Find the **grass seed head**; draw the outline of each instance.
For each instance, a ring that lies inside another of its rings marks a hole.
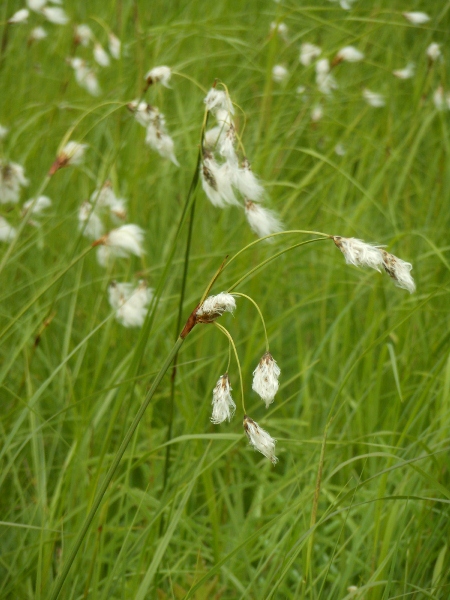
[[[245,414],[243,423],[244,429],[250,444],[253,448],[261,453],[275,465],[279,461],[275,455],[275,448],[276,440],[270,436],[270,434],[263,429],[254,421]]]
[[[227,420],[229,421],[234,415],[236,407],[231,395],[231,388],[228,375],[226,372],[224,375],[220,376],[213,391],[212,410],[211,422],[215,424],[219,424]]]

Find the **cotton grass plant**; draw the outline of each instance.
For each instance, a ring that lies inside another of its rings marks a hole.
[[[1,164],[19,164],[29,185],[18,185],[16,201],[2,202],[0,215],[10,228],[0,243],[2,454],[1,598],[124,598],[412,598],[448,596],[448,451],[449,447],[448,264],[447,108],[449,51],[444,34],[450,23],[443,7],[419,4],[340,2],[317,4],[247,3],[244,10],[227,1],[208,8],[196,1],[180,11],[171,5],[123,2],[114,6],[94,1],[87,6],[65,1],[61,7],[70,22],[63,24],[25,3],[8,3],[2,16],[0,124]],[[258,198],[247,198],[231,183],[234,202],[213,206],[200,181],[206,151],[218,166],[233,162],[239,175],[250,176]],[[271,211],[279,225],[275,230],[251,229],[245,203]],[[126,105],[135,102],[159,108],[151,139]],[[234,113],[205,115],[204,99],[211,88],[226,93]],[[78,164],[63,165],[62,151],[70,141],[87,146]],[[171,136],[176,162],[155,147],[160,133]],[[359,61],[333,60],[348,46],[365,55]],[[120,250],[101,267],[95,255],[101,247]],[[401,80],[392,73],[412,62],[415,76]],[[97,43],[109,56],[109,66],[101,66],[93,55]],[[217,309],[217,297],[224,292],[233,311]],[[288,70],[283,82],[272,80],[277,64]],[[133,225],[137,236],[124,237],[113,233]],[[28,16],[7,24],[18,10],[28,10]],[[327,59],[327,72],[316,64]]]

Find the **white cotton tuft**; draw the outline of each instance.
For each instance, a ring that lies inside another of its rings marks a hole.
[[[4,242],[6,243],[10,242],[15,238],[17,233],[16,229],[9,224],[6,219],[0,216],[0,242]]]
[[[380,267],[383,267],[383,256],[381,247],[372,245],[355,238],[347,238],[339,236],[334,236],[333,240],[336,246],[340,249],[344,256],[346,263],[359,267],[364,266],[369,267],[381,272]]]
[[[214,114],[219,110],[225,110],[227,113],[234,114],[234,108],[230,99],[225,91],[219,90],[212,88],[208,93],[204,99],[204,102],[208,111],[212,112]]]
[[[250,444],[253,448],[261,453],[274,464],[275,464],[279,461],[275,455],[275,448],[276,440],[270,436],[270,434],[263,429],[254,421],[245,414],[243,423],[245,432]]]
[[[372,91],[366,88],[363,91],[363,97],[370,106],[378,108],[384,107],[386,103],[383,95]]]
[[[43,27],[39,26],[38,26],[34,28],[33,28],[30,33],[29,40],[31,42],[39,41],[44,39],[48,36],[47,32]]]
[[[261,398],[265,403],[267,409],[272,402],[273,402],[279,387],[278,379],[281,371],[270,352],[266,352],[262,357],[257,367],[253,372],[253,381],[252,388]]]
[[[334,77],[330,73],[330,65],[329,60],[325,58],[320,60],[316,64],[316,83],[319,90],[322,94],[328,95],[332,93],[332,91],[338,89],[338,85]]]
[[[153,297],[153,290],[147,287],[145,281],[140,281],[137,287],[133,289],[132,285],[128,283],[118,283],[114,281],[109,284],[108,292],[109,302],[111,306],[116,312],[116,320],[127,328],[132,327],[141,327],[144,323],[147,312],[148,306]]]
[[[274,82],[280,83],[284,82],[287,78],[289,74],[288,71],[285,66],[281,65],[275,65],[272,70],[272,78]]]
[[[223,208],[227,205],[237,205],[238,202],[234,194],[232,186],[234,178],[235,169],[227,163],[219,165],[210,153],[205,152],[200,172],[203,190],[213,205],[219,208]]]
[[[279,232],[283,230],[283,225],[275,212],[260,205],[254,202],[247,200],[245,204],[245,212],[247,220],[251,228],[259,237],[263,238],[271,234]]]
[[[364,54],[353,46],[346,46],[341,49],[337,52],[336,58],[341,61],[350,62],[358,62],[364,60]]]
[[[301,46],[300,55],[299,59],[301,64],[306,67],[312,64],[315,59],[319,57],[322,51],[320,47],[319,47],[314,44],[305,42]]]
[[[234,415],[236,407],[231,395],[231,388],[228,375],[226,372],[224,375],[220,376],[213,391],[212,410],[211,422],[215,424],[219,424],[227,420],[229,421]]]
[[[95,60],[100,66],[104,67],[108,67],[110,64],[110,59],[107,53],[103,47],[100,43],[96,42],[94,45],[93,55]]]
[[[243,160],[242,168],[233,171],[233,184],[240,194],[248,200],[255,202],[260,202],[264,195],[265,190],[252,171],[250,163],[247,158]]]
[[[78,215],[78,228],[86,238],[93,240],[98,240],[104,233],[104,227],[100,217],[90,203],[86,201],[80,207]]]
[[[233,312],[236,308],[235,298],[231,294],[224,292],[206,298],[200,307],[196,310],[196,322],[203,323],[211,323],[226,312],[234,313]]]
[[[48,0],[27,0],[27,4],[28,8],[36,12],[40,12],[42,8],[46,5],[47,1]]]
[[[74,43],[81,46],[86,47],[88,46],[90,42],[93,38],[93,34],[91,29],[88,25],[84,24],[80,24],[75,26],[74,37]]]
[[[137,225],[133,224],[127,224],[112,230],[103,238],[102,243],[112,249],[115,256],[121,257],[125,257],[131,254],[140,257],[145,253],[142,246],[145,231]]]
[[[25,215],[31,208],[31,214],[38,215],[51,205],[52,203],[51,199],[45,195],[41,195],[35,199],[30,199],[26,201],[23,205],[22,210],[22,215]]]
[[[3,140],[7,136],[9,132],[9,128],[4,126],[0,125],[0,140]]]
[[[7,22],[10,24],[14,24],[25,23],[27,20],[29,16],[29,10],[27,9],[20,9],[20,10],[16,12],[9,18]]]
[[[426,53],[430,61],[434,62],[439,58],[441,57],[442,53],[441,54],[440,44],[433,42],[427,48]]]
[[[415,65],[412,63],[408,63],[408,64],[405,68],[393,71],[393,75],[400,79],[404,80],[409,79],[413,77],[415,72]]]
[[[64,25],[69,22],[69,18],[63,9],[58,7],[50,7],[46,6],[41,9],[42,13],[47,20],[52,23],[60,25]]]
[[[28,185],[28,180],[24,174],[24,169],[20,164],[5,162],[0,158],[0,204],[10,203],[17,203],[20,197],[21,187],[24,187]]]
[[[402,13],[405,18],[411,23],[415,25],[425,24],[426,23],[430,21],[430,16],[423,12],[416,12],[412,11],[414,12],[406,12]]]
[[[108,44],[109,50],[111,55],[114,59],[119,60],[121,55],[121,43],[119,39],[116,35],[111,32],[108,35]]]
[[[407,290],[411,294],[415,292],[416,286],[414,281],[410,273],[412,269],[411,263],[406,262],[399,258],[385,251],[382,251],[383,259],[383,267],[390,277],[394,280],[397,287]]]
[[[170,135],[166,131],[162,123],[159,124],[159,129],[156,124],[150,123],[147,127],[145,142],[152,148],[158,152],[161,157],[168,159],[176,166],[180,166],[174,152],[174,142]]]
[[[171,87],[168,84],[171,78],[172,72],[170,67],[164,65],[156,67],[148,71],[144,77],[144,78],[149,86],[155,83],[160,83],[167,88]]]
[[[71,165],[78,165],[82,163],[84,158],[85,150],[86,152],[87,145],[73,141],[69,141],[62,149],[58,154],[58,159],[60,163],[60,167],[63,167]]]

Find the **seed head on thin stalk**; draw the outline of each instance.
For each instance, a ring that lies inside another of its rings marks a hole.
[[[148,87],[156,83],[161,83],[165,87],[169,88],[170,86],[168,84],[171,78],[172,72],[170,67],[163,65],[155,67],[148,71],[144,77]]]
[[[247,220],[252,230],[261,238],[283,230],[283,225],[275,212],[247,199],[245,203],[245,212]]]
[[[110,32],[108,35],[108,45],[111,55],[114,59],[119,60],[121,55],[121,43],[119,39],[114,33]]]
[[[0,242],[5,242],[7,243],[12,241],[16,237],[17,233],[16,229],[8,223],[6,219],[0,216]]]
[[[373,107],[378,108],[384,107],[386,103],[384,96],[381,94],[373,91],[367,88],[363,89],[363,97],[368,104]]]
[[[227,420],[229,421],[234,415],[236,407],[231,395],[231,391],[232,389],[230,385],[228,373],[220,376],[213,391],[213,398],[212,403],[213,409],[211,418],[211,422],[215,424],[219,424]]]
[[[141,327],[144,323],[147,312],[147,308],[153,297],[153,290],[147,287],[146,281],[141,280],[136,288],[133,288],[132,284],[126,283],[118,283],[114,281],[111,282],[108,289],[108,294],[110,305],[116,312],[116,320],[125,327]]]
[[[272,402],[273,402],[279,387],[278,379],[281,372],[279,367],[270,352],[266,352],[262,357],[258,365],[253,372],[253,381],[252,388],[261,398],[265,403],[267,409]]]
[[[69,141],[58,154],[56,159],[51,167],[49,171],[49,176],[52,176],[59,169],[73,165],[78,165],[82,163],[87,145],[73,141]]]
[[[29,15],[29,10],[27,9],[20,9],[11,16],[8,20],[8,24],[16,24],[23,23],[27,22]]]
[[[301,45],[301,49],[299,59],[301,64],[306,67],[312,64],[315,59],[319,57],[322,51],[321,48],[314,44],[306,42]]]
[[[54,7],[44,6],[41,10],[41,12],[48,21],[54,24],[60,25],[64,25],[68,23],[69,19],[68,15],[65,12],[62,8],[58,7]]]
[[[29,182],[24,173],[25,173],[24,169],[20,164],[11,162],[4,162],[0,157],[0,204],[11,203],[17,203],[20,196],[21,188],[27,186]]]
[[[117,257],[126,257],[132,254],[141,257],[145,253],[142,245],[143,241],[144,231],[138,226],[134,224],[127,224],[112,230],[108,233],[92,243],[92,246],[99,246],[97,257],[98,261],[101,266],[106,266],[110,258]]]
[[[206,298],[196,312],[196,322],[201,323],[212,323],[226,312],[233,313],[236,308],[236,302],[232,294],[224,292]]]
[[[93,38],[93,33],[91,29],[88,25],[84,24],[80,24],[75,26],[74,33],[74,44],[84,46],[82,47],[87,47]]]
[[[410,272],[413,269],[411,264],[385,251],[382,246],[377,246],[365,243],[361,240],[353,238],[346,238],[339,236],[333,236],[333,240],[336,246],[340,249],[344,256],[347,264],[351,264],[358,267],[363,266],[372,268],[380,272],[382,267],[395,282],[397,286],[412,293],[415,291],[416,287]]]
[[[94,45],[93,55],[95,60],[100,66],[104,67],[108,67],[110,64],[110,59],[107,53],[103,47],[98,41]]]
[[[245,414],[243,422],[244,429],[250,444],[253,448],[261,453],[275,465],[278,461],[278,459],[275,455],[275,448],[276,440],[270,436],[270,434],[263,429],[254,421]]]

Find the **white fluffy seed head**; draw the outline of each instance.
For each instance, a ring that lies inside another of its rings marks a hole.
[[[90,42],[93,38],[93,34],[91,29],[88,25],[84,24],[80,24],[75,26],[74,35],[74,44],[80,45],[84,47],[88,46]]]
[[[59,7],[52,7],[44,6],[41,11],[45,18],[52,23],[60,25],[64,25],[69,22],[69,18],[63,9]]]
[[[441,53],[440,44],[435,42],[432,42],[427,48],[426,53],[429,59],[433,62],[437,60],[437,59],[441,57]]]
[[[196,323],[211,323],[221,316],[226,312],[232,313],[236,308],[236,304],[234,296],[225,292],[220,293],[206,298],[202,304],[197,310],[196,315]]]
[[[416,290],[415,283],[410,273],[413,265],[387,252],[381,247],[368,244],[360,240],[353,238],[344,238],[340,236],[334,236],[333,240],[336,245],[344,255],[347,264],[351,264],[358,267],[363,266],[372,268],[380,272],[382,267],[395,282],[397,286],[412,293]]]
[[[208,93],[204,99],[207,110],[215,114],[220,110],[223,110],[230,114],[234,114],[234,108],[231,101],[229,97],[225,91],[212,88]]]
[[[10,225],[7,220],[0,216],[0,242],[6,242],[6,243],[10,242],[15,238],[17,233],[15,228]]]
[[[144,235],[144,230],[137,225],[133,224],[127,224],[112,230],[104,237],[103,244],[113,249],[116,256],[123,257],[133,254],[140,257],[144,254],[144,250],[142,246]]]
[[[412,12],[404,12],[402,13],[405,18],[411,23],[415,25],[418,25],[426,23],[430,20],[430,16],[423,12],[414,11]]]
[[[16,12],[8,19],[8,23],[10,24],[14,24],[25,23],[27,20],[29,16],[29,10],[27,9],[20,9],[20,10]]]
[[[397,286],[410,292],[410,294],[414,293],[416,289],[415,283],[410,273],[412,269],[411,263],[406,262],[399,258],[385,251],[382,251],[383,259],[383,267],[388,274],[395,282]]]
[[[33,198],[28,200],[23,204],[22,211],[22,215],[25,215],[31,208],[31,212],[33,215],[37,215],[44,211],[47,207],[51,206],[52,202],[50,198],[44,195],[41,195],[35,199]]]
[[[121,51],[121,43],[119,39],[116,35],[111,32],[108,35],[108,45],[111,55],[114,59],[118,60],[120,59]]]
[[[367,88],[363,89],[363,97],[370,106],[378,108],[380,107],[384,107],[386,103],[383,95],[372,91]]]
[[[212,403],[213,409],[212,411],[211,422],[215,424],[219,424],[227,420],[229,421],[234,415],[236,407],[231,395],[231,388],[228,375],[226,372],[224,375],[220,376],[214,389]]]
[[[80,207],[78,215],[78,228],[86,238],[93,240],[99,239],[104,233],[104,228],[100,217],[89,202],[85,201]]]
[[[30,33],[29,40],[30,42],[39,41],[45,39],[48,35],[46,31],[43,27],[39,26],[38,26],[34,28],[33,28]]]
[[[95,60],[100,66],[104,67],[108,67],[110,64],[110,59],[107,53],[103,47],[100,43],[96,42],[94,45],[93,55]]]
[[[166,131],[161,121],[159,127],[155,123],[151,123],[147,126],[145,143],[158,152],[161,157],[168,159],[175,165],[179,167],[179,162],[178,162],[174,152],[174,142],[170,135]]]
[[[262,357],[257,367],[253,372],[253,381],[252,388],[261,398],[265,402],[266,408],[273,402],[279,387],[278,379],[281,371],[270,352],[266,352]]]
[[[383,256],[382,249],[378,246],[371,245],[366,243],[361,240],[354,238],[347,238],[339,236],[334,236],[333,240],[336,246],[340,249],[344,256],[346,263],[359,267],[364,266],[372,268],[380,272],[383,265]]]
[[[245,414],[243,423],[244,429],[250,444],[253,448],[261,453],[275,465],[279,461],[275,455],[275,448],[276,440],[270,436],[270,434],[263,429],[254,421]]]
[[[349,62],[358,62],[364,59],[364,54],[353,46],[346,46],[339,50],[337,54],[337,58],[342,61]]]
[[[153,290],[147,287],[146,282],[141,280],[135,289],[130,283],[118,283],[114,281],[110,283],[108,290],[108,294],[110,305],[116,312],[116,320],[126,327],[140,327],[144,322],[147,312],[148,306],[153,296]]]
[[[260,237],[265,237],[271,234],[279,232],[283,230],[283,225],[275,212],[260,205],[254,202],[247,200],[245,204],[245,212],[247,220],[252,230]]]
[[[20,164],[11,162],[5,162],[0,158],[0,204],[9,203],[17,203],[20,197],[21,187],[24,187],[28,185],[28,180],[24,174],[24,169]]]
[[[302,65],[307,66],[311,65],[314,60],[319,57],[322,51],[320,47],[310,43],[302,43],[300,53],[299,59]]]
[[[58,154],[58,159],[61,167],[72,165],[78,165],[82,163],[87,145],[83,144],[73,141],[69,141]]]
[[[248,200],[255,202],[260,202],[264,195],[265,190],[253,172],[250,163],[247,159],[244,159],[242,167],[233,172],[234,179],[233,184],[240,194]]]
[[[281,65],[275,65],[272,70],[272,78],[274,82],[280,83],[284,82],[287,78],[289,74],[288,71],[285,66]]]
[[[160,83],[167,88],[170,87],[168,84],[171,78],[172,72],[170,67],[164,65],[155,67],[148,71],[144,77],[144,78],[149,86],[155,83]]]
[[[213,205],[219,208],[223,208],[228,205],[235,205],[239,204],[233,192],[233,184],[235,177],[235,173],[238,169],[237,166],[226,162],[220,165],[216,162],[212,154],[206,151],[200,169],[203,190]]]
[[[409,79],[413,77],[415,72],[415,65],[412,63],[408,63],[408,64],[405,68],[393,71],[393,75],[400,79],[404,80]]]

